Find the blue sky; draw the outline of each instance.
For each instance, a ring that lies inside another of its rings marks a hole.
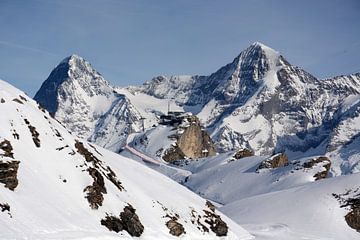
[[[70,0],[0,0],[0,77],[25,91],[32,97],[54,67],[64,58],[73,53],[83,56],[108,80],[114,85],[125,86],[131,84],[139,84],[157,75],[186,74],[209,74],[231,61],[244,49],[253,42],[259,41],[279,51],[293,64],[300,66],[316,76],[322,78],[343,74],[360,72],[360,0],[304,0],[300,1],[282,0],[151,0]]]

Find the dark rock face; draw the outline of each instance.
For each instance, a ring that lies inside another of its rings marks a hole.
[[[101,221],[101,225],[103,225],[109,229],[111,231],[115,231],[117,233],[125,229],[122,222],[120,218],[113,216],[106,216],[104,220],[103,218]]]
[[[92,209],[98,209],[99,206],[102,206],[102,203],[104,199],[103,194],[106,194],[106,190],[103,176],[95,169],[90,167],[89,169],[88,167],[88,171],[90,175],[93,179],[94,180],[92,185],[86,187],[83,191],[87,193],[86,197]]]
[[[49,113],[53,114],[56,112],[58,105],[57,97],[58,91],[59,86],[69,77],[68,73],[69,69],[69,65],[68,61],[64,61],[57,66],[50,74],[39,90],[36,94],[34,98],[40,105],[49,111]]]
[[[5,187],[13,191],[17,186],[18,184],[17,173],[19,166],[20,161],[0,161],[0,183],[6,184],[5,185]]]
[[[11,219],[12,217],[10,210],[10,205],[7,203],[0,203],[0,208],[1,212],[7,212],[7,214],[8,214]]]
[[[9,141],[5,139],[1,142],[0,143],[0,149],[1,149],[5,152],[2,154],[0,154],[0,156],[6,157],[13,158],[13,154],[12,151],[13,149],[11,145],[10,141]]]
[[[2,160],[2,158],[14,158],[13,156],[12,147],[10,141],[9,141],[5,139],[0,143],[0,149],[4,152],[0,154],[0,183],[6,184],[5,185],[5,187],[13,191],[17,186],[18,184],[17,173],[19,166],[20,161],[12,160]]]
[[[124,208],[123,212],[120,213],[120,217],[110,216],[106,216],[105,219],[102,219],[100,224],[105,226],[111,231],[119,232],[125,230],[132,236],[135,237],[140,237],[144,230],[144,227],[140,221],[135,209],[129,204],[129,205]]]
[[[137,214],[135,213],[136,211],[130,204],[129,205],[125,207],[123,212],[120,213],[120,216],[122,221],[124,225],[124,229],[132,236],[140,237],[144,230],[144,227],[140,221],[140,220]]]
[[[352,228],[360,232],[360,208],[358,207],[354,209],[345,216],[345,219],[348,225]]]
[[[205,210],[203,210],[205,214],[204,216],[205,220],[205,223],[209,224],[210,228],[216,235],[217,236],[221,237],[222,236],[226,236],[228,231],[228,227],[226,223],[223,221],[219,215],[215,214],[215,207],[210,201],[206,201],[206,204],[207,208],[211,211]]]
[[[360,189],[359,188],[355,190],[348,190],[346,193],[342,194],[337,194],[333,193],[332,195],[341,203],[340,207],[343,208],[348,208],[351,210],[345,216],[345,220],[349,226],[359,232],[360,232],[360,192],[359,194]]]
[[[88,162],[92,162],[94,163],[99,162],[99,159],[94,156],[89,150],[85,148],[82,142],[76,141],[75,146],[77,149],[78,153],[79,153],[84,156],[85,160]]]
[[[287,166],[289,164],[287,155],[283,153],[281,153],[273,156],[268,159],[264,160],[259,166],[257,170],[266,168],[270,169]]]
[[[248,149],[242,149],[238,151],[237,151],[234,156],[234,158],[238,160],[239,159],[247,157],[254,156],[254,152]]]
[[[179,236],[186,232],[185,231],[184,227],[182,226],[183,225],[177,222],[177,218],[174,218],[170,219],[170,220],[166,222],[166,226],[168,227],[170,231],[168,232],[172,235],[177,236]]]
[[[27,124],[29,129],[32,136],[33,141],[36,147],[40,147],[40,143],[39,134],[36,130],[36,128],[30,124],[30,122],[26,119],[24,119],[25,123]]]
[[[107,193],[104,180],[104,177],[108,179],[112,183],[121,191],[125,190],[121,182],[117,178],[115,172],[108,166],[103,166],[103,163],[91,152],[86,148],[82,142],[76,141],[75,146],[78,153],[82,155],[85,159],[85,161],[91,163],[93,167],[89,167],[87,170],[89,174],[93,179],[93,184],[86,187],[83,191],[87,193],[86,197],[92,209],[98,209],[99,206],[101,206],[104,199],[103,194]],[[100,154],[96,149],[96,148],[90,145],[94,150]]]
[[[176,160],[183,159],[186,157],[185,155],[178,146],[174,146],[176,147],[172,147],[166,150],[163,157],[162,157],[165,161],[170,162],[172,162]]]
[[[214,156],[216,153],[214,144],[212,140],[206,131],[202,129],[200,122],[198,118],[194,116],[190,116],[185,120],[189,122],[189,126],[185,127],[183,132],[180,136],[176,136],[177,139],[176,146],[173,147],[165,151],[163,158],[165,161],[172,162],[176,160],[184,159],[185,157],[193,159],[206,157],[210,156]]]
[[[330,159],[324,156],[322,156],[317,158],[316,158],[304,163],[303,166],[305,168],[311,168],[316,165],[319,164],[323,164],[323,167],[326,169],[323,171],[319,172],[314,175],[314,177],[316,181],[322,179],[326,178],[330,169],[331,165],[331,163]]]
[[[208,225],[209,223],[210,228],[216,235],[217,236],[226,236],[228,231],[228,227],[226,223],[220,218],[220,216],[211,211],[203,210],[205,214],[205,221]]]

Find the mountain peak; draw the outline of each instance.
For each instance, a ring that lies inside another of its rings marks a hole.
[[[254,42],[244,51],[249,52],[260,52],[264,53],[267,58],[272,58],[277,57],[281,54],[279,52],[268,46],[260,42]]]
[[[85,59],[80,56],[76,54],[71,54],[71,55],[63,59],[60,63],[60,64],[63,63],[69,63],[75,61],[85,61]]]
[[[78,95],[91,97],[97,95],[101,95],[108,96],[112,95],[113,89],[110,85],[91,65],[88,61],[76,54],[72,54],[64,59],[54,68],[37,93],[34,98],[37,101],[46,109],[51,113],[56,112],[58,105],[58,97],[62,96],[67,98],[75,97]]]

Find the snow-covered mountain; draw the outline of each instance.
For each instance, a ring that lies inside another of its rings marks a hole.
[[[140,236],[140,239],[175,239],[178,235],[183,239],[215,239],[219,237],[223,239],[252,239],[250,234],[215,209],[213,205],[170,179],[134,161],[74,137],[44,109],[21,91],[0,80],[0,109],[4,114],[0,114],[0,223],[0,239],[116,239],[121,238],[128,239],[134,236]]]
[[[76,55],[72,55],[64,59],[52,72],[36,94],[34,98],[71,132],[78,137],[91,140],[91,141],[116,152],[125,144],[128,134],[137,130],[140,128],[140,115],[125,96],[116,92],[114,87],[109,84],[89,63],[82,58]]]
[[[209,76],[185,76],[157,77],[139,87],[130,87],[132,92],[142,92],[159,98],[172,99],[185,109],[191,111],[199,117],[206,126],[217,146],[219,151],[223,152],[244,147],[252,149],[256,154],[271,154],[275,152],[286,152],[294,158],[317,154],[327,154],[336,159],[332,172],[335,175],[358,171],[357,160],[360,152],[355,148],[348,155],[339,153],[341,149],[357,139],[360,133],[356,123],[359,109],[358,102],[360,91],[360,74],[341,76],[330,79],[320,80],[298,67],[292,65],[278,52],[260,43],[254,43],[228,64]]]
[[[210,134],[219,152],[223,152],[241,148],[249,148],[259,155],[270,154],[277,152],[285,152],[294,159],[312,155],[327,155],[334,159],[331,172],[334,176],[359,171],[358,160],[360,154],[356,146],[351,148],[351,143],[356,142],[360,133],[357,122],[359,107],[358,101],[360,94],[360,73],[347,76],[341,76],[330,79],[320,80],[300,68],[290,64],[280,53],[260,43],[256,42],[243,51],[231,62],[209,76],[162,76],[156,77],[140,86],[132,86],[125,88],[112,87],[85,61],[76,55],[66,59],[52,72],[35,97],[45,108],[54,113],[56,118],[75,134],[89,140],[113,151],[117,151],[122,148],[129,133],[140,130],[140,117],[145,118],[144,123],[146,130],[158,125],[158,116],[167,112],[169,105],[172,110],[187,111],[197,115]]]

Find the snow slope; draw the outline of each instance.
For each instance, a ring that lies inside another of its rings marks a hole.
[[[344,217],[349,210],[340,207],[340,203],[334,198],[333,193],[340,194],[345,192],[350,189],[355,189],[359,187],[359,183],[360,173],[328,179],[285,190],[273,192],[239,200],[225,206],[220,209],[240,224],[246,224],[245,227],[255,235],[257,239],[314,239],[319,240],[332,239],[336,240],[347,239],[360,239],[360,234],[346,224]]]
[[[18,184],[13,191],[0,182],[0,203],[9,205],[10,209],[0,212],[0,239],[106,239],[131,238],[127,230],[119,233],[111,232],[99,222],[107,216],[119,216],[124,209],[130,203],[135,210],[144,228],[140,239],[171,239],[176,237],[169,234],[169,230],[165,223],[174,217],[182,225],[187,233],[180,235],[181,239],[217,239],[216,235],[212,231],[204,232],[197,222],[198,215],[203,216],[198,221],[209,229],[209,225],[205,221],[203,210],[209,209],[205,204],[205,200],[168,178],[132,160],[75,138],[47,112],[43,110],[30,98],[4,81],[0,81],[0,111],[7,114],[0,114],[0,142],[6,139],[12,144],[10,151],[13,155],[6,154],[7,148],[0,149],[0,162],[5,163],[19,161],[19,167],[17,171]],[[245,230],[220,213],[221,218],[228,224],[229,230],[226,239],[250,239],[252,238]],[[92,194],[97,194],[95,198],[91,198]]]

